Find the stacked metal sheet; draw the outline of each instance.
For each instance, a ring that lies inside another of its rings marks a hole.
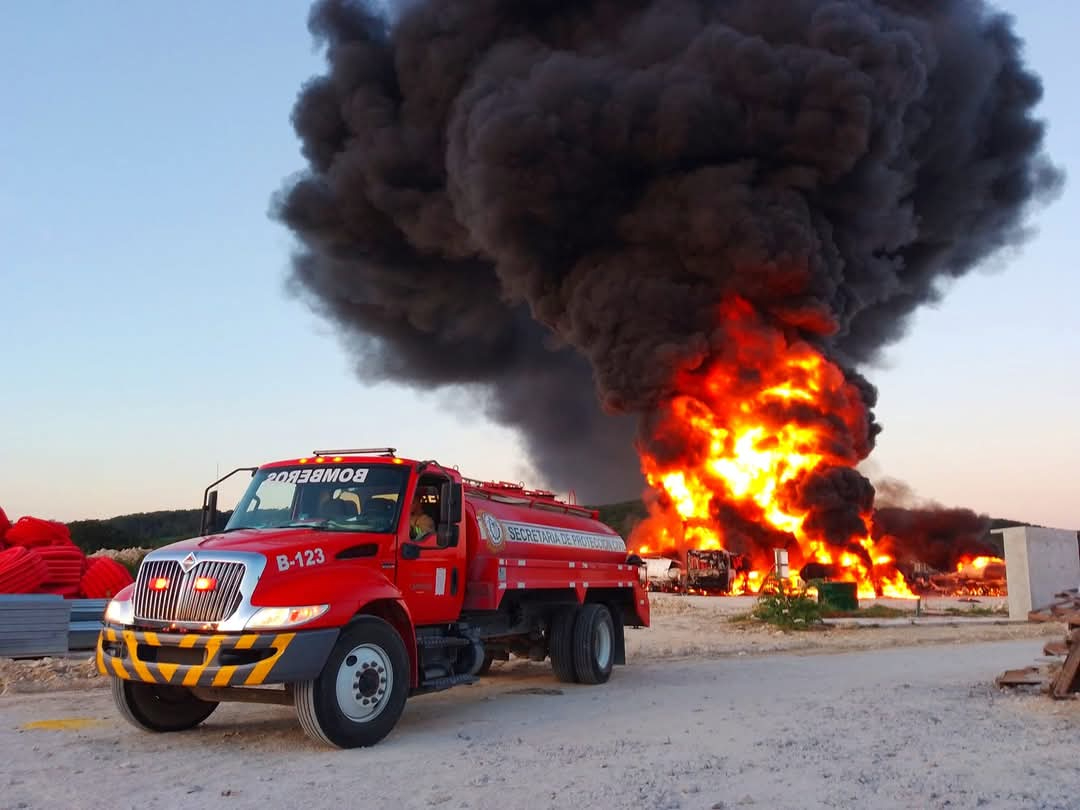
[[[67,653],[71,607],[66,600],[56,595],[8,594],[0,595],[0,657],[23,658],[63,655]]]
[[[95,648],[99,634],[101,630],[104,611],[108,603],[109,599],[76,599],[69,601],[71,609],[70,627],[68,637],[68,648],[72,651],[91,650]]]

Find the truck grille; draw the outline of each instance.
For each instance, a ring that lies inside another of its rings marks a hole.
[[[173,560],[144,561],[139,570],[135,592],[135,618],[153,621],[210,623],[225,620],[237,609],[241,600],[240,586],[245,572],[245,564],[236,562],[210,561],[199,562],[187,574],[183,573],[180,562]],[[212,590],[197,591],[194,586],[198,578],[212,578],[216,583]],[[154,582],[162,579],[167,580],[167,587],[159,590],[150,587]]]

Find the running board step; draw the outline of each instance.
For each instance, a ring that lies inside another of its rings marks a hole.
[[[472,645],[473,641],[467,638],[456,636],[443,636],[432,635],[428,636],[418,636],[417,641],[418,647],[426,649],[441,648],[464,647]]]
[[[466,674],[447,676],[425,680],[421,682],[417,692],[430,692],[441,691],[459,685],[476,683],[480,680],[477,676]]]

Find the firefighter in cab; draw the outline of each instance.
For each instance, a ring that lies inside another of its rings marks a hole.
[[[423,511],[422,502],[422,497],[419,487],[412,501],[410,515],[410,539],[415,541],[420,539],[435,531],[435,525],[433,519]]]

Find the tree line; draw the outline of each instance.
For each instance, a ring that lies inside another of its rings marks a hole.
[[[87,553],[102,549],[118,549],[135,547],[152,548],[197,535],[199,530],[201,510],[196,509],[164,510],[123,515],[106,519],[79,520],[67,524],[74,542]],[[646,508],[640,499],[590,507],[598,510],[600,521],[610,526],[627,538],[635,525],[647,515]],[[990,523],[989,530],[1022,524],[1016,521],[994,518]],[[986,539],[1002,555],[1000,535],[988,535]],[[223,526],[232,512],[222,512],[219,526]]]
[[[101,549],[118,549],[135,547],[152,548],[197,535],[200,527],[201,509],[185,509],[181,510],[165,510],[124,515],[103,519],[78,520],[67,524],[74,543],[88,553]],[[224,524],[232,512],[222,512],[220,526]]]

